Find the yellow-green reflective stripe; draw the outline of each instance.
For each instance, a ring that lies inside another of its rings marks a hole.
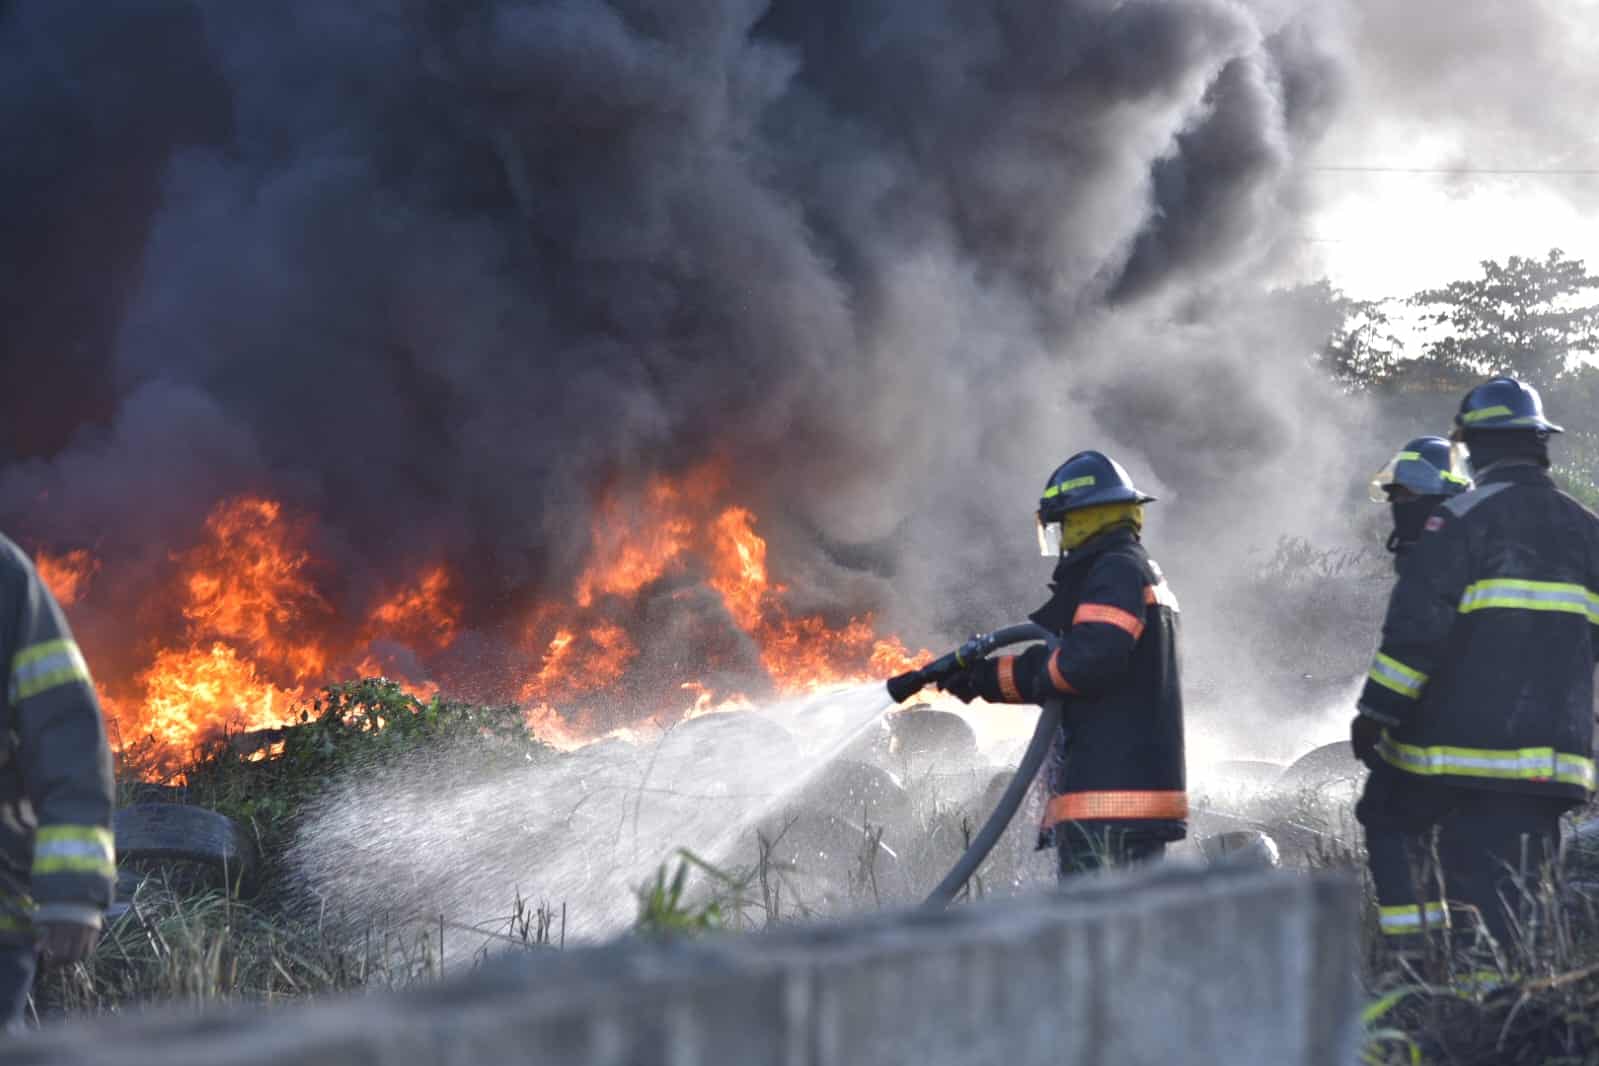
[[[114,878],[116,874],[115,864],[104,859],[85,856],[62,856],[35,860],[32,867],[32,875],[36,877],[64,873],[91,874]]]
[[[1550,780],[1577,785],[1592,790],[1595,786],[1595,765],[1591,759],[1567,753],[1558,753],[1549,747],[1500,750],[1440,746],[1424,747],[1403,744],[1384,734],[1379,743],[1379,752],[1385,760],[1402,769],[1424,776],[1450,775],[1512,780]]]
[[[1593,790],[1596,785],[1596,769],[1593,761],[1582,757],[1563,754],[1557,754],[1555,780],[1560,782],[1580,785],[1589,790]]]
[[[1450,471],[1439,471],[1439,476],[1443,479],[1449,482],[1469,486],[1471,483],[1471,479],[1454,473]]]
[[[1450,927],[1450,917],[1446,905],[1438,901],[1429,901],[1423,905],[1409,904],[1379,908],[1379,922],[1381,931],[1386,934],[1419,932],[1427,928],[1440,929]]]
[[[16,896],[8,893],[0,892],[0,932],[15,932],[31,930],[32,924],[28,916],[34,906],[33,901],[28,896]]]
[[[1387,655],[1379,652],[1376,656],[1368,676],[1374,681],[1386,688],[1410,699],[1418,698],[1427,682],[1429,676],[1410,667]]]
[[[1096,484],[1096,478],[1092,476],[1084,476],[1054,485],[1048,486],[1042,495],[1044,499],[1048,499],[1080,487],[1090,487]]]
[[[1487,579],[1467,587],[1457,608],[1462,614],[1485,609],[1523,609],[1583,615],[1599,625],[1599,595],[1580,584],[1509,579]]]
[[[1422,460],[1421,453],[1414,451],[1401,451],[1395,456],[1395,461],[1416,460]]]
[[[69,640],[54,640],[26,647],[13,658],[10,683],[11,701],[16,703],[62,685],[79,682],[92,684],[87,665],[76,643]]]
[[[1513,413],[1507,406],[1497,405],[1465,413],[1461,419],[1467,423],[1473,423],[1490,417],[1509,416]]]
[[[32,871],[35,876],[56,873],[88,873],[115,876],[114,840],[111,833],[102,826],[54,825],[40,828],[36,836]]]
[[[40,827],[36,833],[36,844],[40,846],[66,841],[96,844],[108,855],[112,853],[114,848],[114,837],[109,829],[99,826],[63,824]]]

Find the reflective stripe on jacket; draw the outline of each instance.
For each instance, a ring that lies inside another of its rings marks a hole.
[[[1599,651],[1599,519],[1556,488],[1546,472],[1534,464],[1497,464],[1482,475],[1476,489],[1442,504],[1398,574],[1383,629],[1383,637],[1360,699],[1361,712],[1387,725],[1377,751],[1400,771],[1457,785],[1558,795],[1580,802],[1594,790],[1593,733],[1593,671]]]
[[[110,826],[113,795],[111,760],[101,713],[86,663],[54,599],[23,552],[0,535],[0,666],[5,672],[4,698],[0,702],[0,942],[25,939],[32,919],[96,924],[113,895],[115,856]]]

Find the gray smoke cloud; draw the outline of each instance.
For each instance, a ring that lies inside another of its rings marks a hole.
[[[1350,23],[1353,91],[1346,116],[1328,143],[1328,158],[1340,163],[1418,163],[1405,154],[1420,142],[1438,153],[1432,165],[1468,168],[1593,168],[1599,149],[1586,106],[1599,92],[1599,69],[1592,60],[1599,43],[1599,5],[1590,0],[1532,0],[1514,5],[1421,3],[1397,5],[1373,1],[1357,3]],[[1594,205],[1595,183],[1585,178],[1549,178],[1539,182],[1590,208]],[[1483,179],[1503,186],[1504,178],[1476,179],[1462,175],[1453,186],[1463,191]]]
[[[353,603],[392,573],[445,557],[464,578],[474,653],[539,596],[563,594],[585,551],[596,488],[723,454],[802,604],[873,610],[922,641],[1019,614],[1042,597],[1029,516],[1045,475],[1074,449],[1104,447],[1164,496],[1150,533],[1180,585],[1185,564],[1202,607],[1213,576],[1282,532],[1319,528],[1346,485],[1338,433],[1348,416],[1306,365],[1326,322],[1262,294],[1257,280],[1293,254],[1306,197],[1299,168],[1341,99],[1347,65],[1335,8],[1321,4],[1140,0],[702,0],[664,5],[632,0],[389,0],[358,5],[300,0],[269,4],[15,0],[0,7],[0,126],[7,140],[0,206],[11,246],[0,369],[0,524],[38,542],[92,544],[107,558],[141,562],[124,583],[127,600],[221,494],[260,488],[319,514],[322,544]]]

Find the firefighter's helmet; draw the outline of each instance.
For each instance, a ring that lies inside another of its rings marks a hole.
[[[1532,430],[1542,434],[1563,432],[1562,428],[1546,419],[1540,396],[1536,389],[1511,377],[1499,376],[1473,388],[1463,399],[1456,417],[1453,439],[1460,440],[1465,434],[1483,431],[1516,430]]]
[[[1129,519],[1136,521],[1139,506],[1156,499],[1137,490],[1125,469],[1099,451],[1084,451],[1072,456],[1051,474],[1040,499],[1036,517],[1040,551],[1047,556],[1057,555],[1062,548],[1071,548],[1085,530],[1077,536],[1065,535],[1061,525],[1069,514],[1091,508],[1100,509],[1107,523],[1121,517],[1124,510]]]
[[[1453,496],[1472,488],[1471,479],[1453,469],[1450,442],[1440,437],[1427,436],[1411,440],[1373,477],[1370,487],[1370,498],[1376,502],[1389,502],[1393,495],[1392,489],[1403,489],[1416,496]]]

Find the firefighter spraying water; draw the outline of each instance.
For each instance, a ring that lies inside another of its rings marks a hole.
[[[965,702],[980,697],[992,703],[1039,703],[1044,709],[1034,739],[1018,772],[1019,783],[995,815],[1008,819],[1049,744],[1055,746],[1043,832],[1057,849],[1059,876],[1160,857],[1167,843],[1185,837],[1187,813],[1181,696],[1176,655],[1177,600],[1142,545],[1143,505],[1154,500],[1136,489],[1123,467],[1098,451],[1084,451],[1068,459],[1049,477],[1036,514],[1041,552],[1057,559],[1049,601],[1031,616],[1032,624],[976,639],[921,671],[894,678],[887,687],[898,698],[931,681]],[[1045,638],[1042,645],[1016,655],[987,658],[989,651],[1030,636]]]

